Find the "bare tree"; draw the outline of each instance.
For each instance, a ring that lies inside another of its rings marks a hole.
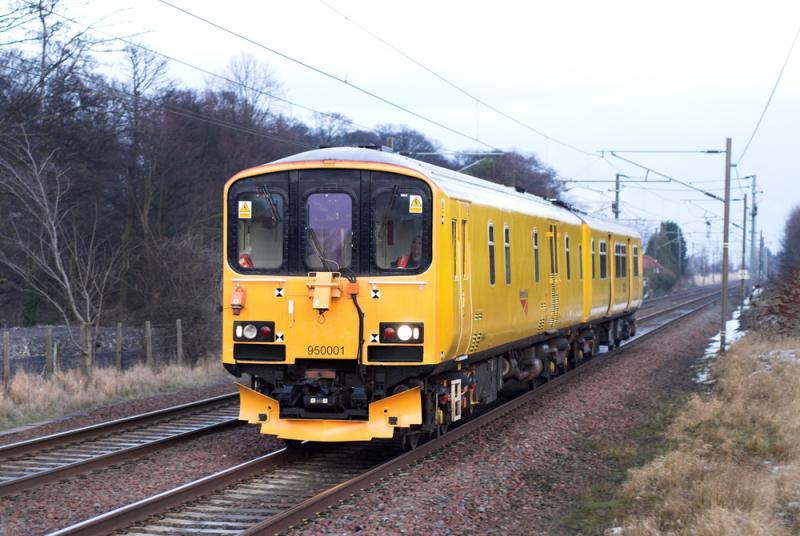
[[[24,27],[35,19],[28,8],[27,3],[23,2],[8,3],[0,12],[0,34],[6,34],[0,42],[0,46],[7,46],[16,45],[27,41],[26,37],[17,31]]]
[[[63,0],[13,0],[6,14],[0,15],[0,31],[4,30],[14,38],[7,40],[11,43],[28,43],[35,44],[38,50],[35,59],[37,75],[36,87],[31,89],[38,95],[40,111],[44,115],[47,110],[48,91],[51,78],[55,77],[63,81],[77,74],[90,59],[90,50],[101,42],[90,35],[91,26],[75,31],[68,20],[58,12],[67,3]]]
[[[782,241],[781,268],[788,273],[800,273],[800,206],[793,208],[786,222]]]
[[[17,279],[25,289],[40,296],[62,315],[67,325],[76,322],[84,326],[97,327],[101,319],[105,297],[115,280],[120,267],[118,251],[108,243],[98,238],[98,223],[96,214],[88,231],[79,229],[79,218],[85,220],[86,207],[69,206],[67,201],[70,183],[67,173],[56,164],[54,151],[40,157],[28,136],[23,134],[18,141],[0,146],[0,193],[10,197],[15,210],[6,228],[0,229],[0,238],[4,246],[0,252],[0,261]]]
[[[282,89],[281,85],[268,63],[260,61],[250,54],[243,52],[238,56],[231,59],[227,72],[228,83],[223,84],[219,89],[232,92],[240,104],[247,107],[255,122],[264,123],[270,115],[275,98],[279,95]]]
[[[315,125],[311,133],[316,145],[334,145],[339,144],[343,136],[352,129],[352,121],[344,115],[339,113],[326,113],[316,112],[313,117]]]

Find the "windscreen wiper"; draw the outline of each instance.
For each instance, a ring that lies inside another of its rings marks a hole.
[[[258,193],[267,200],[271,210],[272,214],[273,222],[277,224],[282,221],[276,204],[268,188],[265,184],[257,186]]]
[[[315,231],[312,227],[305,227],[310,240],[313,249],[320,260],[322,264],[325,271],[329,272],[333,272],[330,265],[328,260],[324,257],[322,248]]]
[[[378,233],[381,234],[387,229],[389,220],[397,198],[399,193],[399,185],[394,185],[392,189],[391,196],[388,204],[383,216],[381,220],[381,228]]]

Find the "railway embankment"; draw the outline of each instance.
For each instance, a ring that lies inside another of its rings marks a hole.
[[[800,533],[800,329],[800,294],[790,282],[785,279],[771,282],[754,299],[741,317],[741,328],[747,331],[723,356],[716,358],[703,379],[706,388],[685,398],[685,402],[663,406],[667,419],[640,427],[638,434],[612,446],[620,466],[614,482],[595,487],[584,496],[568,518],[568,526],[573,530],[589,534],[750,534],[779,535]]]
[[[153,369],[140,365],[120,372],[112,368],[94,368],[86,375],[77,370],[60,372],[46,379],[37,374],[21,373],[14,377],[7,393],[0,389],[0,445],[98,423],[221,394],[235,391],[233,382],[215,359],[200,360],[195,366],[166,365]]]

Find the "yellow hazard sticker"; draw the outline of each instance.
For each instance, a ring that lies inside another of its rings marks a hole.
[[[409,195],[409,213],[416,214],[422,214],[423,210],[422,196],[418,195]]]
[[[238,219],[252,219],[252,201],[239,201],[238,206]]]

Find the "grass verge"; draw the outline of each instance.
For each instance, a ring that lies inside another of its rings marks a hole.
[[[224,381],[228,376],[217,360],[208,359],[199,361],[194,367],[169,365],[154,370],[142,365],[124,371],[107,368],[94,369],[88,376],[75,370],[54,374],[49,380],[37,375],[21,373],[14,376],[8,392],[4,394],[0,388],[0,430],[45,419],[51,419],[117,402],[189,388],[210,385]]]
[[[609,483],[604,496],[601,490],[593,490],[565,522],[574,533],[602,534],[610,527],[620,527],[623,535],[654,535],[658,534],[711,536],[737,534],[781,536],[800,533],[800,338],[771,338],[749,335],[734,345],[714,366],[713,374],[718,381],[710,393],[692,396],[664,428],[660,449],[648,463],[628,470],[625,479]],[[638,441],[637,455],[647,457],[647,441]],[[605,502],[597,505],[597,497],[606,497]]]

